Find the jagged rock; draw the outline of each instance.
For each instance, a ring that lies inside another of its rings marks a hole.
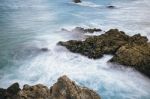
[[[129,43],[130,44],[139,44],[137,45],[147,44],[148,40],[148,38],[144,36],[141,36],[140,34],[137,34],[133,35],[131,38],[130,36]]]
[[[5,99],[6,97],[6,89],[0,88],[0,99]]]
[[[135,44],[127,44],[119,48],[115,55],[110,61],[113,62],[117,62],[117,63],[125,65],[130,66],[138,70],[149,77],[150,77],[150,44],[141,44],[143,42],[140,42],[140,44],[141,45]],[[137,40],[139,41],[141,40]]]
[[[81,0],[73,0],[73,2],[77,3],[81,3]]]
[[[64,76],[60,78],[59,78],[57,82],[58,83],[56,83],[52,86],[50,90],[51,96],[52,99],[100,99],[100,96],[92,90],[90,90],[87,88],[83,88],[76,85],[75,82],[71,81],[68,77]]]
[[[76,28],[71,31],[73,31],[83,33],[88,33],[101,32],[102,30],[98,28],[89,28],[85,29],[81,27],[76,27]]]
[[[50,95],[48,87],[45,86],[41,84],[39,84],[34,86],[24,85],[24,86],[22,90],[21,90],[19,94],[20,98],[21,99],[51,99],[49,98],[50,96]]]
[[[119,31],[116,29],[112,29],[110,30],[104,34],[103,34],[99,36],[95,36],[87,38],[85,41],[80,41],[72,40],[65,42],[59,42],[58,45],[60,45],[64,46],[72,52],[76,53],[80,53],[81,54],[90,57],[88,58],[92,58],[96,59],[99,58],[103,56],[103,54],[114,54],[119,47],[127,43],[127,42],[129,38],[129,36],[127,36],[124,32],[120,31]]]
[[[15,83],[13,84],[9,87],[6,89],[0,89],[0,99],[19,99],[19,98],[18,94],[20,90],[19,85],[18,83]]]
[[[100,99],[100,96],[95,92],[94,91],[84,87],[79,87],[79,86],[75,84],[75,82],[70,80],[67,76],[63,76],[61,77],[60,77],[56,83],[49,89],[49,88],[41,84],[35,85],[34,86],[24,85],[22,90],[18,90],[21,88],[18,88],[19,84],[14,84],[8,88],[10,90],[8,91],[12,93],[15,95],[9,95],[6,89],[0,89],[0,99]]]
[[[7,88],[7,93],[12,94],[16,94],[20,91],[19,84],[17,83],[12,84],[10,87]]]

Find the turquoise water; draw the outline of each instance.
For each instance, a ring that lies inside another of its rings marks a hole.
[[[22,85],[27,84],[33,85],[39,83],[46,84],[44,85],[51,86],[55,81],[56,83],[57,78],[65,74],[82,86],[86,86],[91,88],[97,91],[101,95],[103,99],[150,99],[150,80],[138,72],[129,68],[108,63],[106,62],[113,56],[105,55],[102,59],[96,60],[92,60],[80,55],[69,52],[68,50],[55,44],[59,41],[64,41],[72,39],[84,39],[86,35],[69,32],[65,32],[60,30],[63,28],[70,30],[77,26],[88,27],[86,28],[99,27],[103,29],[103,30],[107,30],[111,28],[118,28],[121,30],[126,31],[130,36],[136,33],[140,33],[150,38],[150,19],[149,21],[150,13],[149,11],[150,7],[150,1],[148,0],[83,0],[83,3],[79,4],[75,4],[70,1],[72,0],[0,0],[0,67],[0,87],[6,88],[7,87],[14,82],[18,82]],[[106,6],[109,5],[116,5],[118,9],[107,9]],[[43,52],[39,49],[47,47],[50,50],[47,52]]]

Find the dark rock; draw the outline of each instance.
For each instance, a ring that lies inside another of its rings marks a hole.
[[[73,0],[74,3],[81,3],[81,0]]]
[[[10,87],[7,88],[7,93],[14,95],[15,95],[20,91],[19,84],[17,83],[12,84]]]
[[[91,29],[84,29],[84,32],[94,33],[95,32],[99,32],[103,30],[100,29],[95,28]]]
[[[139,35],[141,34],[137,34],[133,36],[131,38],[130,36],[129,43],[132,44],[136,44],[140,45],[145,44],[148,42],[148,38],[144,36]]]
[[[85,29],[81,27],[77,27],[73,30],[72,31],[83,33],[88,33],[101,32],[102,30],[98,28],[91,28]]]
[[[6,99],[6,89],[4,89],[0,88],[0,99]]]
[[[41,48],[41,51],[45,52],[49,50],[48,48]]]
[[[117,7],[110,5],[108,6],[106,7],[112,9],[116,8]]]

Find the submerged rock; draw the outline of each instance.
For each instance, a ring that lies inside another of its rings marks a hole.
[[[100,96],[95,92],[94,91],[84,87],[81,87],[75,84],[75,82],[70,80],[67,76],[63,76],[61,77],[60,77],[56,83],[49,89],[49,88],[41,84],[35,85],[34,86],[24,85],[22,90],[17,90],[21,88],[18,87],[19,84],[13,84],[13,88],[12,86],[8,88],[10,90],[11,88],[11,91],[9,91],[15,95],[10,96],[7,94],[7,90],[5,89],[0,89],[0,99],[100,99]]]
[[[81,0],[73,0],[74,3],[81,3]]]
[[[115,7],[116,6],[110,5],[106,7],[112,9],[117,8]]]
[[[46,48],[41,48],[40,50],[44,52],[46,52],[50,49]]]
[[[102,30],[98,28],[88,28],[86,29],[81,27],[77,27],[73,30],[72,31],[83,33],[88,33],[101,32]]]
[[[115,56],[109,61],[114,62],[115,62],[120,64],[130,66],[138,70],[143,73],[149,77],[150,77],[150,43],[148,43],[148,41],[147,37],[143,36],[142,36],[139,34],[138,34],[131,36],[126,35],[123,31],[120,31],[116,29],[110,29],[110,30],[99,36],[94,36],[90,37],[83,41],[72,40],[65,42],[59,42],[58,45],[64,46],[72,52],[77,53],[79,53],[90,58],[92,58],[96,59],[100,58],[105,54],[111,54]]]

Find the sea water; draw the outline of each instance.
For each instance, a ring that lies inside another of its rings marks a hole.
[[[133,35],[139,33],[146,36],[150,39],[150,1],[148,0],[85,0],[80,4],[75,4],[70,0],[0,0],[0,87],[6,88],[10,85],[15,82],[20,82],[21,87],[25,84],[35,85],[39,83],[44,84],[50,87],[54,83],[55,83],[59,76],[66,75],[73,80],[79,85],[88,87],[96,91],[100,94],[103,99],[150,99],[150,79],[146,77],[137,71],[136,71],[131,68],[127,68],[123,66],[113,64],[106,62],[113,57],[109,55],[104,55],[104,57],[96,60],[90,59],[79,54],[71,53],[66,48],[56,45],[60,41],[65,41],[75,39],[80,40],[85,39],[86,36],[82,34],[71,32],[67,32],[60,30],[63,28],[70,30],[78,26],[89,28],[99,27],[105,31],[109,30],[111,28],[117,28],[120,30],[124,31],[129,35]],[[106,7],[110,5],[116,6],[116,9],[110,9]],[[49,50],[45,52],[41,51],[40,48],[48,48]]]

